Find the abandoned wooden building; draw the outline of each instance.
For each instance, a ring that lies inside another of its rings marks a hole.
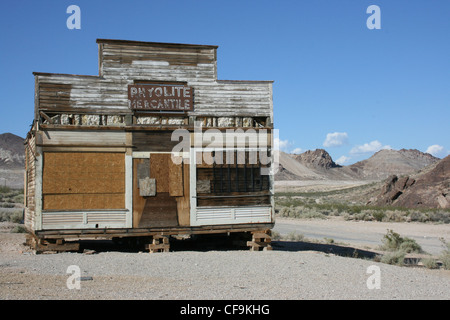
[[[149,240],[149,251],[169,250],[169,236],[211,233],[246,234],[254,237],[247,245],[251,248],[270,248],[270,230],[274,224],[273,181],[272,165],[273,123],[272,81],[238,81],[217,79],[217,46],[98,39],[99,76],[94,76],[35,72],[35,108],[33,125],[26,138],[25,211],[25,225],[29,232],[29,242],[38,250],[68,250],[78,248],[76,240],[142,237]]]

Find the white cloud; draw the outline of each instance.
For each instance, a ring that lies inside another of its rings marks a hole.
[[[274,138],[274,143],[276,147],[278,145],[279,150],[286,153],[297,154],[301,153],[304,150],[298,147],[291,150],[292,146],[293,148],[294,143],[288,140],[281,140],[278,138]]]
[[[278,146],[279,150],[284,152],[288,152],[288,148],[290,147],[291,143],[287,140],[280,140],[279,138],[275,138],[274,141],[275,146],[279,145]]]
[[[428,153],[436,157],[440,157],[439,158],[447,156],[443,146],[437,145],[432,145],[427,148],[426,153]]]
[[[333,133],[328,133],[326,138],[323,144],[324,147],[333,147],[340,146],[347,143],[348,139],[348,134],[345,132],[335,132]]]
[[[374,140],[374,141],[357,146],[353,147],[350,151],[350,154],[356,154],[373,153],[379,151],[383,149],[392,149],[391,146],[387,145],[382,146],[382,143],[377,140]]]
[[[344,164],[348,163],[351,158],[343,155],[344,156],[339,157],[335,162],[340,165],[344,165]]]

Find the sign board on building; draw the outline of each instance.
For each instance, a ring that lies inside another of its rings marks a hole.
[[[150,85],[134,84],[128,86],[128,100],[130,109],[136,111],[193,111],[193,88],[191,87],[180,85],[156,85],[152,84]]]

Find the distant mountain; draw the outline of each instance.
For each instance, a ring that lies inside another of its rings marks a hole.
[[[16,135],[9,133],[0,134],[0,168],[7,169],[20,169],[24,168],[25,160],[24,143],[24,139]]]
[[[439,161],[439,159],[427,153],[420,152],[419,150],[411,149],[391,150],[393,149],[385,149],[379,151],[368,159],[361,161],[347,167],[351,170],[360,178],[364,180],[380,180],[385,179],[391,175],[402,175],[409,174]]]
[[[408,176],[399,177],[395,175],[388,178],[377,195],[370,200],[368,204],[381,205],[389,205],[412,208],[450,208],[450,156],[447,157],[421,170],[415,174]]]
[[[280,151],[279,164],[279,169],[275,176],[275,180],[323,180],[324,178],[321,174],[316,172],[299,161],[295,159],[295,155],[290,155]]]
[[[328,152],[323,149],[317,149],[313,151],[309,150],[303,153],[295,155],[292,155],[292,159],[293,158],[304,165],[309,168],[316,169],[327,169],[339,167],[341,165],[337,165],[332,159]]]
[[[24,182],[25,155],[24,146],[24,139],[16,135],[9,133],[0,134],[0,186],[7,186],[15,188],[23,188]]]
[[[340,166],[334,162],[328,152],[322,149],[317,149],[313,151],[307,151],[301,154],[295,155],[280,152],[279,171],[275,176],[275,180],[279,181],[286,180],[378,180],[382,180],[392,175],[401,175],[410,174],[431,164],[436,163],[439,159],[417,150],[382,150],[376,153],[368,159],[356,163],[348,166]]]

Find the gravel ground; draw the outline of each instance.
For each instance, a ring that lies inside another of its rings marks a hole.
[[[0,233],[0,299],[36,299],[40,300],[83,299],[95,300],[100,299],[183,299],[202,300],[211,299],[244,300],[335,299],[450,299],[450,271],[386,265],[369,260],[343,257],[316,251],[293,250],[281,242],[275,244],[275,250],[256,252],[243,250],[199,251],[190,250],[159,253],[106,251],[93,254],[77,253],[42,254],[37,256],[21,244],[25,236],[21,234]],[[79,289],[69,289],[66,282],[74,276],[66,270],[72,265],[79,266],[81,280]],[[380,268],[380,289],[371,289],[367,286],[374,274],[368,272],[368,268],[374,265]]]

